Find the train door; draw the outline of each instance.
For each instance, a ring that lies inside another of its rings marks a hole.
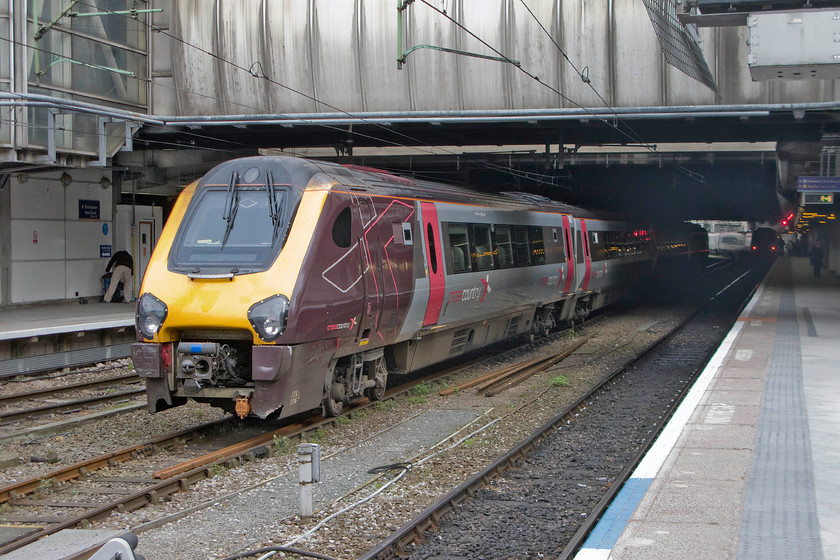
[[[583,264],[584,268],[582,281],[580,285],[580,288],[585,291],[588,289],[591,273],[591,256],[586,223],[584,219],[579,220],[580,227],[578,231],[578,248],[579,258],[578,262]]]
[[[425,326],[437,324],[443,303],[445,290],[445,283],[440,230],[438,222],[436,208],[433,203],[421,202],[421,206],[423,229],[426,246],[428,276],[430,285],[429,292],[429,298],[423,324]]]
[[[563,215],[562,219],[563,229],[563,236],[567,269],[563,292],[568,294],[571,290],[575,274],[575,263],[572,230],[572,223],[568,215]]]
[[[360,197],[358,204],[360,218],[363,233],[358,245],[361,253],[360,258],[363,270],[364,306],[358,333],[358,343],[362,345],[367,344],[377,328],[383,300],[382,263],[381,254],[382,242],[370,228],[376,216],[373,200],[369,197]]]

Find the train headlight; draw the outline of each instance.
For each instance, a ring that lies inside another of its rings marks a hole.
[[[145,293],[141,295],[138,303],[136,321],[136,326],[140,334],[146,339],[153,340],[155,336],[159,331],[168,314],[168,309],[165,303],[164,303],[150,293]]]
[[[282,295],[276,295],[265,299],[251,306],[248,311],[248,317],[252,326],[262,340],[268,342],[273,341],[285,332],[289,307],[289,299]]]

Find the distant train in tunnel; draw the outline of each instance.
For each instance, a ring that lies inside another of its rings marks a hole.
[[[750,243],[750,252],[751,256],[759,258],[774,258],[783,254],[784,250],[784,242],[778,232],[774,229],[770,227],[759,227],[752,231]]]
[[[283,417],[320,407],[326,416],[338,415],[346,402],[365,396],[373,400],[383,399],[388,376],[405,374],[496,342],[531,333],[543,334],[559,324],[581,320],[596,309],[623,299],[656,271],[679,270],[697,278],[708,253],[707,232],[697,225],[677,224],[656,228],[522,193],[489,195],[447,185],[396,176],[383,171],[293,158],[263,156],[233,160],[217,166],[181,193],[149,264],[141,289],[136,320],[139,342],[131,347],[135,369],[146,381],[149,411],[155,412],[195,399],[243,416]]]
[[[750,248],[748,243],[749,239],[747,234],[740,232],[723,232],[719,233],[710,233],[708,237],[710,254],[715,254],[729,256],[737,259],[744,257],[749,253]]]

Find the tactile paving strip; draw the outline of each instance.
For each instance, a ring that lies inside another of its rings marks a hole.
[[[760,414],[757,439],[744,507],[738,553],[738,560],[807,558],[814,560],[823,559],[817,513],[809,434],[802,381],[801,353],[793,290],[791,284],[787,280],[781,297],[775,344],[769,366]]]

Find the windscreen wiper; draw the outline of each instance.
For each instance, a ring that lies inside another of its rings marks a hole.
[[[232,230],[236,214],[238,210],[239,202],[238,185],[239,177],[237,172],[233,172],[231,178],[227,192],[227,196],[223,218],[227,223],[225,233],[222,241],[221,248],[223,250],[226,243]]]
[[[273,177],[270,170],[266,170],[266,182],[269,199],[269,211],[273,226],[272,245],[276,239],[281,219],[279,204],[276,190],[273,183]]]

